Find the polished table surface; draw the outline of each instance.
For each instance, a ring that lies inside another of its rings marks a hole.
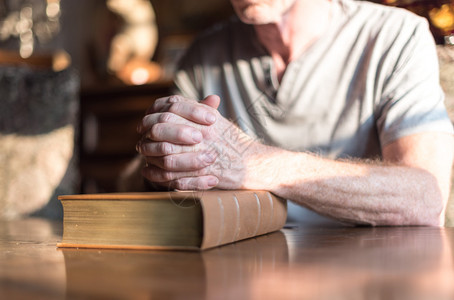
[[[39,219],[25,219],[13,221],[0,221],[0,299],[334,299],[454,299],[454,228],[412,227],[377,228],[363,227],[342,227],[289,225],[281,231],[271,234],[202,252],[57,249],[55,244],[61,239],[62,223]]]

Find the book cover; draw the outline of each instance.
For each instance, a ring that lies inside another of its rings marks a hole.
[[[120,193],[65,195],[58,198],[63,204],[64,215],[63,225],[64,229],[62,242],[56,246],[60,247],[99,248],[148,249],[184,249],[203,250],[279,230],[285,225],[287,214],[286,201],[267,191],[211,191],[199,191],[132,193]]]

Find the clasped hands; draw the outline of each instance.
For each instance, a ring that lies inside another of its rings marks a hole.
[[[217,110],[220,100],[218,96],[213,95],[207,97],[200,102],[179,96],[172,96],[157,99],[139,124],[137,130],[142,136],[137,145],[137,151],[146,159],[146,165],[141,174],[147,179],[152,182],[171,189],[190,190],[201,190],[214,188],[227,189],[236,189],[245,188],[245,178],[247,174],[247,160],[252,146],[257,143],[234,124],[221,116]]]

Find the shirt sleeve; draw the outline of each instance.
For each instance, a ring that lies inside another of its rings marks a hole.
[[[421,19],[414,30],[405,36],[405,32],[408,28],[403,27],[399,35],[392,42],[384,60],[390,66],[384,80],[382,96],[378,108],[377,124],[381,145],[386,145],[402,137],[423,132],[438,132],[453,133],[453,128],[444,104],[444,95],[439,82],[439,68],[435,44],[426,19]],[[390,59],[393,63],[389,64]]]

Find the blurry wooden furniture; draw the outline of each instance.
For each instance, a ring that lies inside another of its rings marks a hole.
[[[170,81],[137,86],[103,86],[81,90],[81,99],[80,154],[80,169],[82,181],[82,192],[86,193],[101,192],[112,192],[116,191],[118,176],[127,165],[137,154],[135,148],[139,136],[136,132],[136,127],[146,111],[153,103],[156,98],[170,95],[171,86]]]
[[[55,245],[61,238],[61,223],[54,223],[41,219],[27,219],[0,223],[0,299],[7,299],[339,299],[454,299],[454,269],[453,264],[454,228],[414,227],[385,227],[379,228],[361,227],[305,226],[290,224],[282,231],[203,252],[57,249]]]
[[[33,68],[44,69],[52,69],[55,71],[60,71],[66,69],[71,63],[71,59],[69,55],[64,51],[59,51],[55,53],[47,55],[43,54],[35,54],[27,58],[22,58],[18,52],[9,51],[0,49],[0,65],[4,65],[25,66]]]

